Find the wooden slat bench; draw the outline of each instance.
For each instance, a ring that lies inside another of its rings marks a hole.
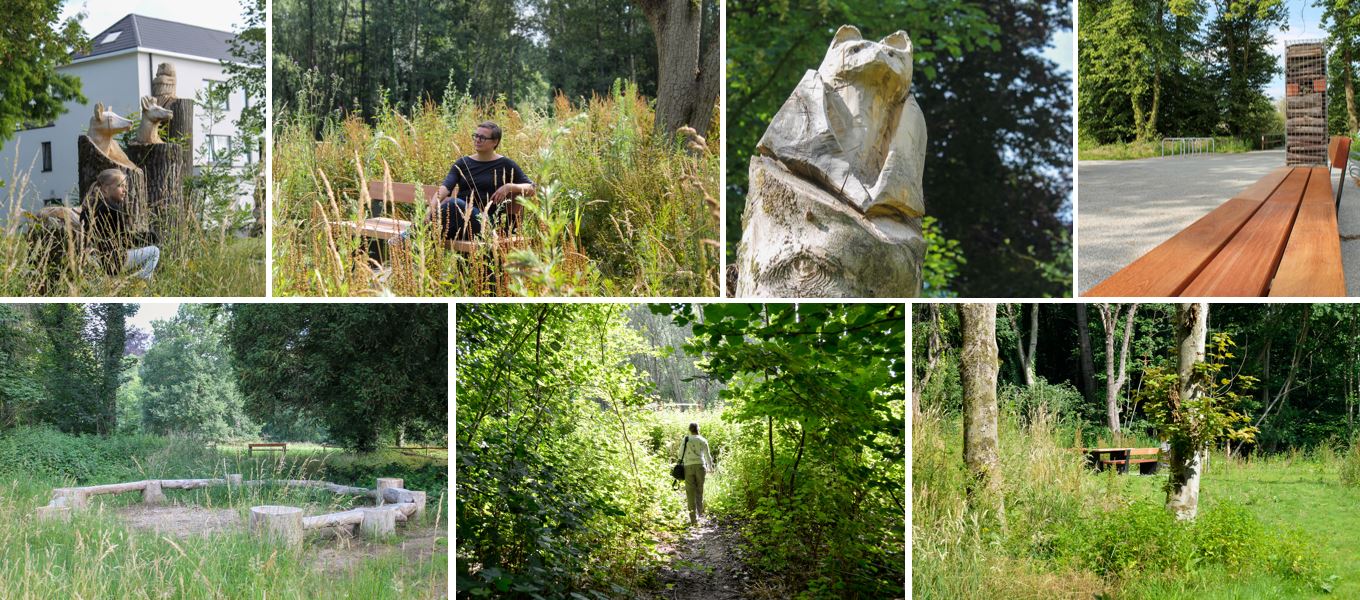
[[[256,451],[276,451],[286,454],[287,448],[287,443],[248,443],[248,455],[252,455]]]
[[[1102,465],[1115,465],[1121,473],[1127,471],[1128,466],[1137,464],[1140,474],[1156,474],[1160,461],[1160,448],[1133,448],[1128,450],[1126,459],[1114,460],[1101,460]]]
[[[1084,296],[1342,296],[1346,295],[1338,228],[1328,166],[1300,166],[1275,169],[1260,180],[1101,283],[1090,289]]]

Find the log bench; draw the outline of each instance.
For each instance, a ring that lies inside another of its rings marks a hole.
[[[286,454],[287,448],[287,443],[248,443],[248,455],[252,455],[256,451],[277,451]]]

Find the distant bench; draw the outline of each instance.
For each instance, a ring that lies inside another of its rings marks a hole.
[[[1129,465],[1138,465],[1139,473],[1144,475],[1155,474],[1158,470],[1161,458],[1161,449],[1155,448],[1091,448],[1084,451],[1088,458],[1087,463],[1102,471],[1113,466],[1119,474],[1127,473]]]
[[[1342,169],[1334,197],[1329,165],[1284,167],[1275,170],[1189,226],[1088,291],[1082,296],[1202,296],[1346,296],[1337,216],[1349,149],[1349,138],[1334,137],[1329,149],[1330,165]]]
[[[248,455],[252,455],[256,450],[264,452],[269,451],[277,451],[286,454],[287,448],[287,443],[248,443]]]

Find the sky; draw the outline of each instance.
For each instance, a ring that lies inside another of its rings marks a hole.
[[[240,0],[66,0],[62,6],[61,18],[66,19],[83,10],[87,15],[81,23],[87,34],[93,36],[99,33],[130,13],[225,31],[233,31],[244,21]]]
[[[180,303],[158,302],[145,302],[139,304],[139,311],[127,320],[128,325],[136,327],[150,333],[154,332],[150,322],[158,320],[168,320],[174,317],[179,309]]]

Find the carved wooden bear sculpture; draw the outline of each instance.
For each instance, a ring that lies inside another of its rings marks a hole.
[[[743,236],[738,255],[738,297],[883,297],[918,296],[920,289],[920,267],[925,248],[920,219],[924,212],[922,177],[926,147],[926,130],[921,110],[911,95],[912,45],[906,33],[898,31],[878,42],[863,40],[857,28],[843,25],[836,34],[819,69],[809,70],[773,119],[757,147],[758,155],[751,159],[748,204],[743,217]]]

